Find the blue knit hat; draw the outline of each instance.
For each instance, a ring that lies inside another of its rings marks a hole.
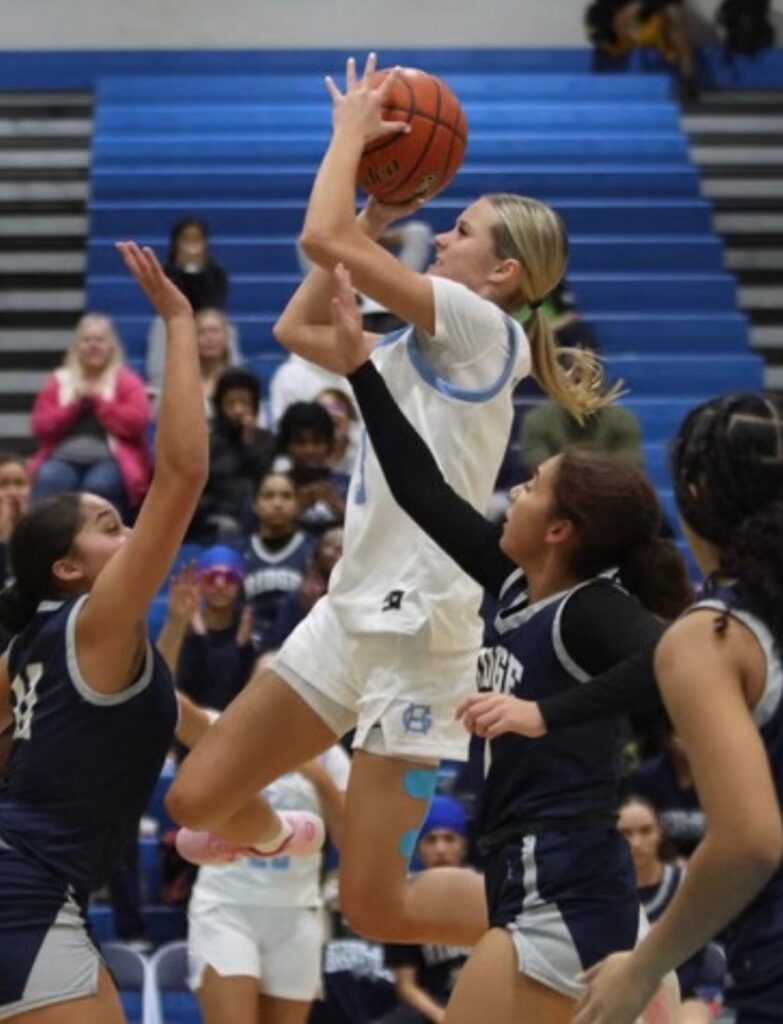
[[[241,580],[244,576],[244,561],[237,551],[225,545],[215,545],[204,551],[198,561],[198,571],[200,575],[216,572],[221,572],[228,576]]]
[[[467,835],[468,822],[466,813],[462,805],[454,799],[446,796],[436,795],[432,802],[426,819],[420,831],[420,837],[432,831],[439,830],[448,830],[463,836]]]

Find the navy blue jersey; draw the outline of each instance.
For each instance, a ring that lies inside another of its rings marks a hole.
[[[13,641],[9,656],[14,732],[13,745],[0,795],[0,839],[23,856],[48,869],[79,891],[98,886],[107,879],[123,846],[137,833],[139,820],[155,784],[173,736],[178,711],[170,672],[157,651],[149,646],[141,673],[133,684],[116,694],[101,694],[90,688],[80,673],[75,650],[75,619],[85,597],[74,601],[42,603],[30,624]]]
[[[755,1012],[767,1019],[781,1019],[783,1003],[783,864],[763,889],[726,932],[726,947],[730,979],[727,989],[727,1002],[750,1017]],[[752,713],[767,751],[779,804],[783,808],[783,664],[781,660],[783,638],[774,635],[764,623],[745,609],[740,594],[732,587],[712,588],[691,610],[715,609],[718,614],[727,614],[736,619],[752,632],[765,654],[767,669],[764,691]],[[741,812],[738,811],[738,827],[741,827]]]
[[[254,628],[259,642],[264,646],[268,646],[273,633],[281,600],[288,594],[299,589],[308,562],[312,553],[312,541],[303,531],[296,532],[282,549],[275,550],[267,546],[258,534],[253,535],[243,552],[246,568],[244,583],[245,598],[252,603],[254,614]]]
[[[609,821],[617,809],[621,771],[621,750],[627,727],[624,718],[615,716],[568,727],[535,740],[508,733],[490,742],[491,756],[483,799],[481,830],[484,837],[532,819],[605,816]],[[572,660],[562,640],[561,623],[565,608],[576,591],[599,593],[609,588],[623,595],[624,591],[609,579],[602,576],[531,605],[521,569],[510,574],[501,592],[496,614],[488,632],[488,647],[482,654],[479,667],[479,688],[512,694],[525,700],[538,701],[576,687],[592,676]],[[608,621],[605,629],[612,630],[614,625]]]

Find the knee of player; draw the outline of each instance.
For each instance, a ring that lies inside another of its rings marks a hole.
[[[214,823],[210,814],[208,806],[196,787],[188,783],[189,782],[180,775],[176,777],[165,796],[165,806],[168,813],[174,821],[183,826],[194,829],[203,829],[212,827]]]
[[[406,940],[406,930],[402,903],[383,899],[376,886],[373,892],[341,885],[340,895],[341,911],[353,930],[367,940],[382,942],[402,942]],[[380,888],[384,884],[379,882]]]

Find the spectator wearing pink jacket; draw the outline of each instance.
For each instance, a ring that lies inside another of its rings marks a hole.
[[[63,363],[45,383],[35,402],[32,414],[32,429],[40,445],[29,466],[34,477],[33,497],[37,501],[65,491],[86,491],[105,497],[123,512],[140,505],[150,482],[152,463],[145,432],[151,418],[144,381],[123,364],[124,355],[111,319],[103,315],[87,314],[79,322]]]

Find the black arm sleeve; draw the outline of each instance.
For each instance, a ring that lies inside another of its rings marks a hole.
[[[666,626],[648,612],[638,602],[607,581],[599,581],[576,592],[566,604],[561,621],[561,639],[570,658],[592,678],[588,681],[539,703],[539,709],[550,731],[577,723],[618,714],[629,715],[661,709],[663,705],[654,674],[653,661],[654,649]]]
[[[399,408],[373,363],[369,360],[349,376],[369,435],[390,489],[399,506],[450,556],[475,580],[488,591],[497,595],[508,576],[517,566],[499,550],[500,530],[457,494],[444,478],[429,448]]]

